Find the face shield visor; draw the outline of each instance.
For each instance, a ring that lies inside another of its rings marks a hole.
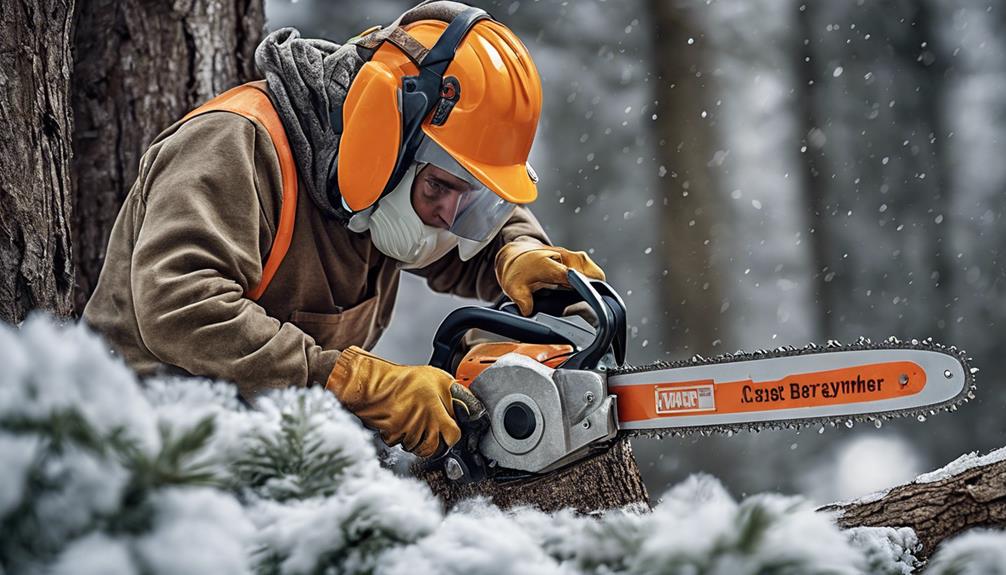
[[[431,164],[464,181],[467,185],[468,189],[460,193],[450,195],[451,205],[445,208],[441,217],[449,223],[448,231],[461,238],[480,243],[486,242],[495,236],[516,209],[516,205],[502,198],[483,184],[429,137],[424,137],[415,156],[415,161],[422,164]]]

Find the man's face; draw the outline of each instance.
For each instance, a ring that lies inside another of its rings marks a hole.
[[[467,182],[442,169],[428,163],[419,173],[413,183],[411,194],[411,201],[414,209],[424,224],[441,229],[450,229],[458,212],[464,205],[466,199],[473,187]]]

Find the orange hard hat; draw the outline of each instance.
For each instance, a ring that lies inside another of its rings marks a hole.
[[[342,107],[342,133],[337,163],[337,183],[343,202],[353,211],[365,210],[396,186],[412,163],[422,139],[430,138],[491,191],[507,202],[524,205],[537,198],[536,176],[527,163],[541,110],[541,81],[529,53],[513,32],[477,8],[468,8],[449,23],[437,20],[420,20],[401,27],[391,39],[382,42],[354,79]],[[398,46],[412,44],[411,53]]]

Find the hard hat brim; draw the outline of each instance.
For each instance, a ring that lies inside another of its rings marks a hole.
[[[423,129],[426,135],[451,155],[457,162],[474,176],[484,185],[502,198],[514,204],[529,204],[537,199],[537,186],[526,163],[506,165],[499,165],[485,164],[472,161],[464,155],[453,150],[442,141],[435,132],[424,125]]]

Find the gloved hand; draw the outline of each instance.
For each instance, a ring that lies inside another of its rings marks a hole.
[[[354,345],[342,352],[329,377],[326,388],[335,394],[345,407],[362,420],[365,425],[379,431],[383,440],[390,446],[401,443],[405,449],[421,457],[432,457],[442,445],[449,447],[459,440],[461,432],[453,417],[452,398],[452,384],[470,395],[468,391],[456,383],[451,374],[430,366],[402,366],[370,354]]]
[[[572,268],[593,279],[604,280],[606,275],[590,258],[585,252],[573,252],[560,247],[547,246],[524,242],[511,242],[501,248],[495,260],[495,268],[498,281],[505,294],[516,303],[523,315],[529,316],[533,309],[532,293],[539,289],[553,287],[570,287],[566,276],[568,269]]]

